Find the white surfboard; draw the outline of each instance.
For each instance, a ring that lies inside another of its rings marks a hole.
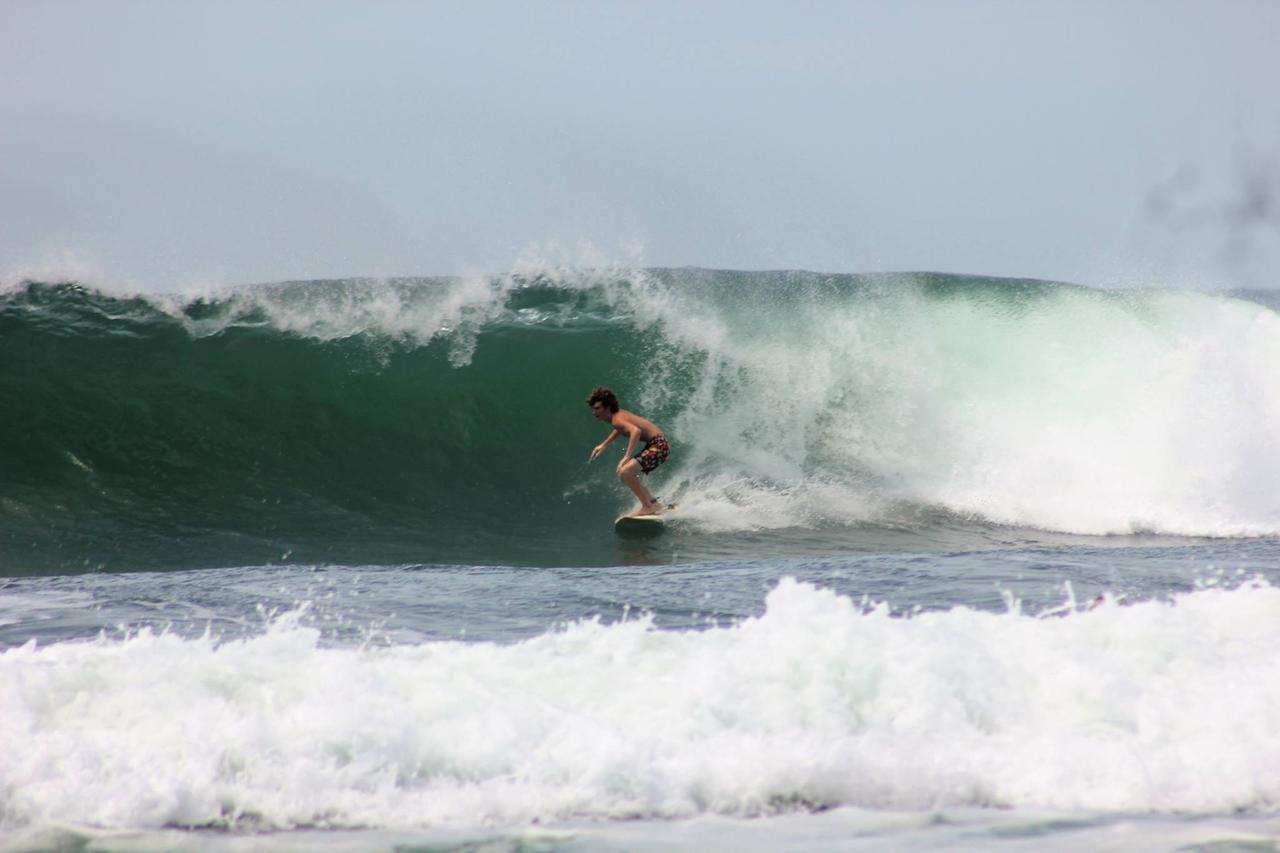
[[[678,506],[674,505],[669,506],[660,514],[632,515],[621,515],[615,521],[615,531],[621,534],[655,534],[660,532],[665,528],[666,518],[669,514],[676,510]]]

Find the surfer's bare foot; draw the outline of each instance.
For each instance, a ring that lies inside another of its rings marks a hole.
[[[645,514],[658,515],[663,513],[668,508],[660,502],[656,501],[651,504],[641,508],[644,515]]]

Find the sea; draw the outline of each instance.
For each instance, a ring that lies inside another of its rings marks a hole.
[[[0,286],[0,851],[583,851],[1064,850],[1275,851],[1280,847],[1280,308],[1277,293],[1105,287],[939,273],[845,275],[698,269],[536,269],[436,278],[315,280],[154,293],[81,280],[11,280]],[[673,453],[648,482],[675,509],[659,535],[620,538],[612,521],[636,502],[613,473],[624,443],[587,458],[608,432],[584,402],[597,384],[664,428]]]

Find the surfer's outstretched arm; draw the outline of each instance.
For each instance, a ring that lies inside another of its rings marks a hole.
[[[597,458],[612,441],[620,435],[620,432],[615,428],[606,439],[592,449],[589,461]]]

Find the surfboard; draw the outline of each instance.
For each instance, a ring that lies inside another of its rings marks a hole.
[[[665,529],[666,517],[672,512],[676,510],[677,506],[672,504],[660,515],[649,514],[645,515],[621,515],[615,521],[615,531],[620,534],[639,535],[653,535],[661,532]]]

